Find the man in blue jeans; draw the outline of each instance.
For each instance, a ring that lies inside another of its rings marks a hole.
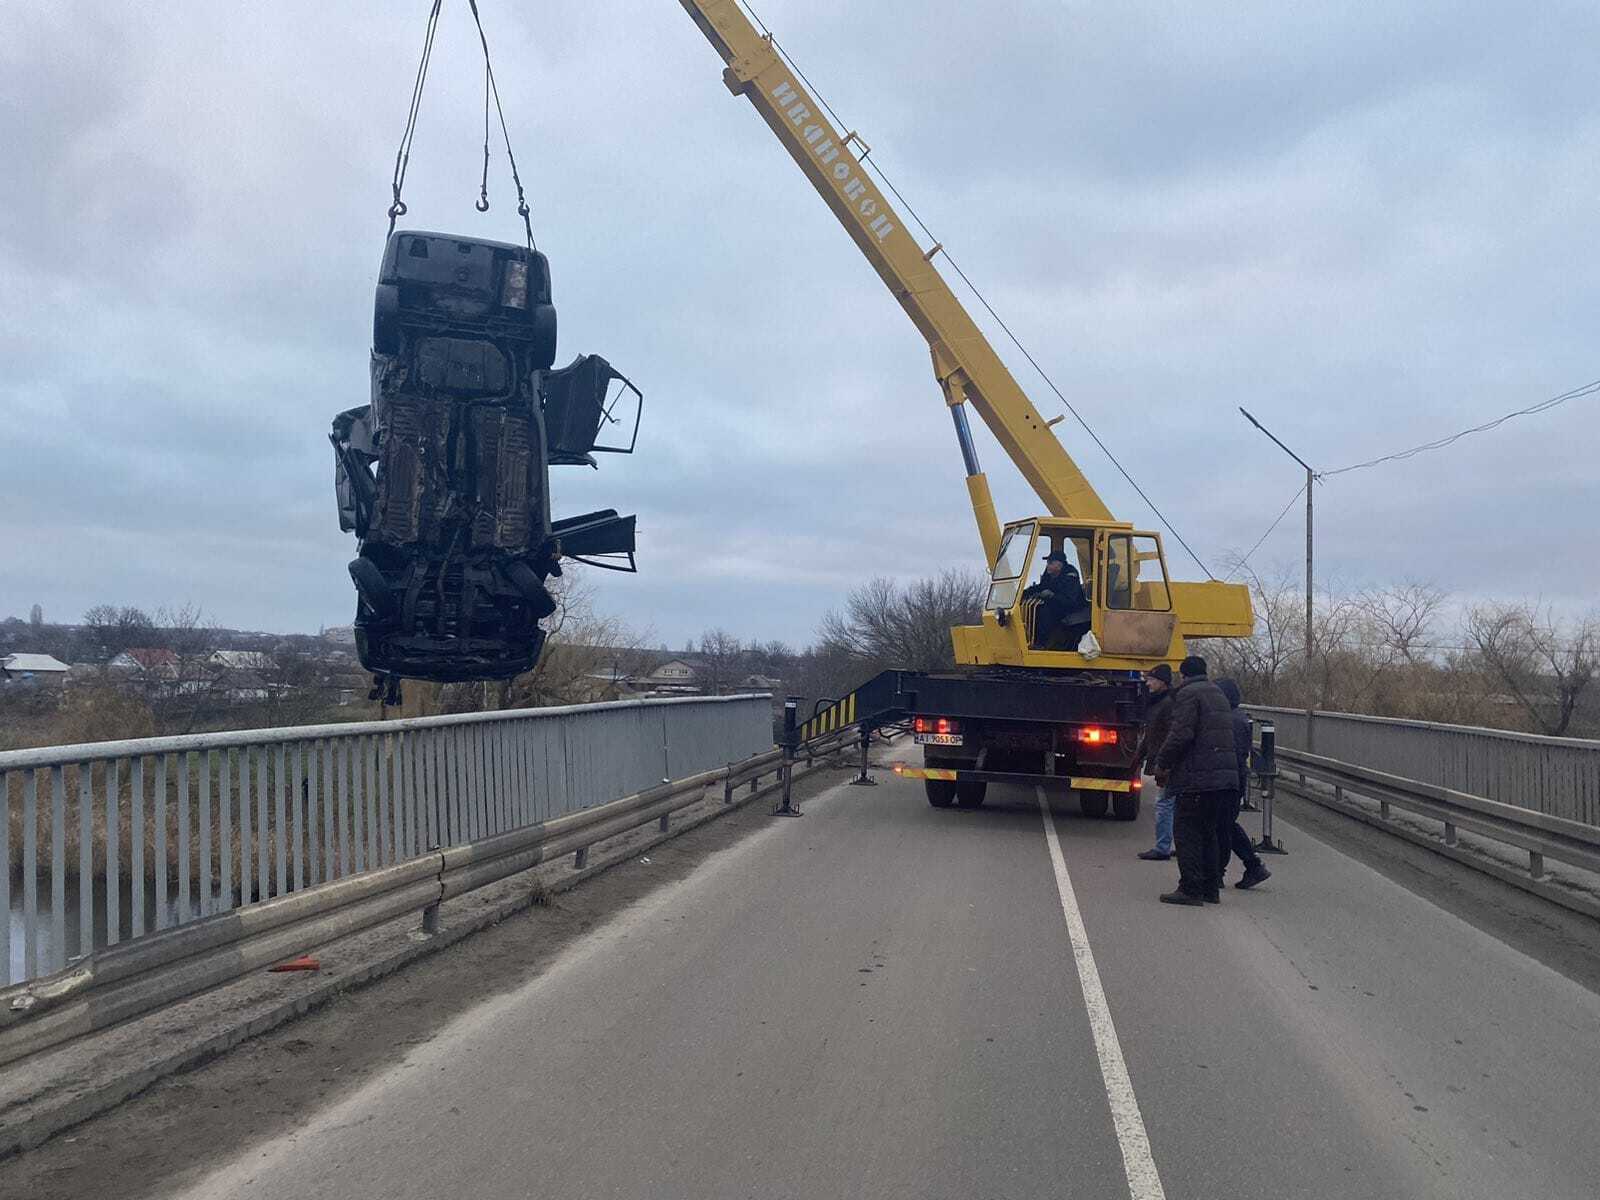
[[[1172,687],[1172,670],[1168,664],[1162,663],[1145,673],[1144,679],[1152,700],[1146,714],[1146,725],[1138,753],[1140,767],[1154,770],[1160,792],[1156,804],[1156,844],[1154,848],[1140,853],[1138,858],[1149,861],[1166,861],[1172,857],[1176,795],[1167,788],[1166,772],[1155,768],[1155,756],[1170,731],[1173,698]]]

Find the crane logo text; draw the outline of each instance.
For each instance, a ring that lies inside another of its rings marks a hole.
[[[793,85],[785,80],[772,89],[772,97],[785,117],[798,129],[819,164],[828,169],[844,198],[852,204],[870,232],[882,243],[896,227],[883,212],[886,207],[859,171],[859,165],[853,156],[843,152],[826,127],[818,122]]]

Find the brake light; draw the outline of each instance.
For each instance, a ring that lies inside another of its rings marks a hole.
[[[1091,745],[1115,745],[1118,741],[1118,732],[1114,729],[1105,729],[1098,727],[1083,727],[1078,730],[1077,736],[1079,741]]]
[[[959,728],[958,724],[946,718],[939,718],[936,723],[936,732],[941,734],[957,732]]]
[[[942,717],[936,718],[920,716],[913,718],[912,729],[914,733],[927,733],[950,734],[958,733],[960,729],[959,721]]]
[[[1142,790],[1142,778],[1136,778],[1131,781],[1132,790],[1137,791]]]
[[[927,718],[919,717],[915,717],[913,721],[913,733],[924,733],[929,732],[929,723]]]

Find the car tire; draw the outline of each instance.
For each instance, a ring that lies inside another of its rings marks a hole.
[[[534,366],[538,369],[549,369],[555,360],[557,345],[557,310],[553,304],[533,304],[528,311],[528,323],[532,339],[531,353]]]
[[[399,287],[391,284],[379,284],[376,289],[373,332],[373,351],[382,355],[398,354],[400,335],[398,320],[399,314]]]
[[[503,568],[506,577],[521,595],[532,611],[535,620],[541,620],[553,614],[559,605],[535,572],[525,562],[515,561]]]
[[[956,799],[956,781],[929,779],[924,781],[928,801],[934,808],[948,808]]]
[[[960,808],[974,809],[982,806],[985,800],[987,785],[987,781],[957,781],[956,786],[957,801]]]
[[[348,563],[348,571],[362,602],[376,617],[385,618],[391,615],[395,609],[394,594],[378,565],[367,557],[359,557]]]
[[[1078,798],[1081,812],[1086,818],[1095,819],[1100,819],[1105,817],[1110,806],[1110,799],[1106,792],[1095,790],[1080,790]]]
[[[1115,794],[1112,801],[1113,816],[1119,821],[1132,821],[1137,819],[1141,810],[1141,795],[1137,792]]]

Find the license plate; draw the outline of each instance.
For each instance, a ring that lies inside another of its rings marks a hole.
[[[914,744],[944,746],[963,746],[963,735],[958,734],[918,733],[914,735]]]

